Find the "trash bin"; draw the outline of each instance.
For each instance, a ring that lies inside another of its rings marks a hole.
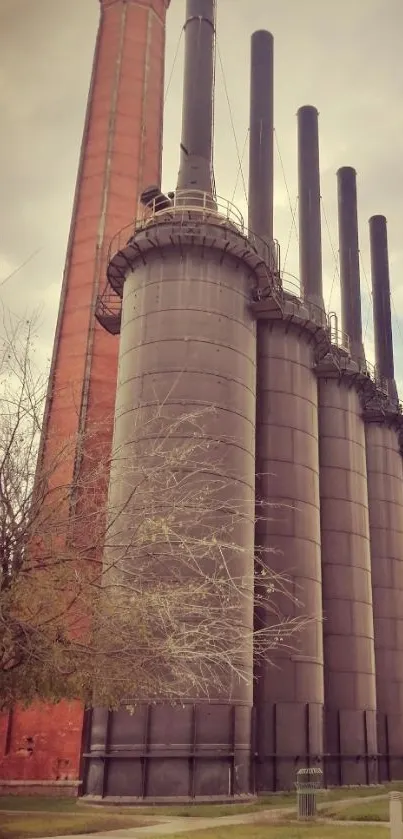
[[[322,782],[323,774],[321,768],[303,768],[297,771],[297,779],[296,783],[297,793],[297,815],[299,819],[315,818],[317,811],[317,793],[318,789],[322,788]]]

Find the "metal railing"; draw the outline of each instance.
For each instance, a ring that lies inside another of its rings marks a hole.
[[[111,290],[109,286],[106,286],[101,294],[97,296],[95,311],[95,315],[99,323],[109,332],[114,335],[119,334],[121,325],[122,301],[120,297]]]
[[[282,271],[280,273],[283,291],[288,294],[298,299],[302,303],[301,285],[299,279],[294,275],[288,272]]]
[[[330,341],[332,345],[350,355],[351,348],[351,344],[349,336],[341,330],[339,329],[338,322],[338,315],[334,312],[330,312],[328,315],[328,321],[330,333]]]
[[[169,205],[159,209],[161,201],[159,197],[155,198],[144,207],[143,226],[165,217],[185,215],[197,213],[203,218],[216,218],[221,222],[225,220],[245,235],[245,227],[243,215],[232,202],[220,196],[213,196],[207,192],[199,190],[177,190],[169,199]]]
[[[171,193],[164,200],[164,205],[161,209],[161,196],[157,196],[146,205],[140,208],[138,216],[129,224],[116,233],[110,242],[107,257],[108,266],[115,256],[125,251],[136,235],[153,224],[171,224],[185,236],[189,231],[194,235],[193,225],[201,220],[212,225],[228,226],[242,236],[245,242],[245,246],[255,253],[266,267],[268,284],[268,289],[281,292],[281,284],[279,271],[280,259],[280,247],[276,239],[268,243],[252,232],[245,225],[242,214],[232,202],[219,196],[212,197],[209,193],[196,190],[179,190],[175,194]]]

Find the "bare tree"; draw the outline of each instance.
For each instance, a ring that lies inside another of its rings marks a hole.
[[[220,463],[222,441],[211,435],[213,408],[187,411],[174,416],[162,402],[140,412],[129,445],[107,460],[104,447],[97,449],[100,427],[87,429],[80,441],[55,437],[50,448],[51,456],[37,460],[45,392],[45,378],[33,371],[33,323],[5,322],[0,364],[5,384],[1,392],[0,461],[0,694],[5,705],[19,700],[75,698],[112,707],[127,697],[176,699],[230,693],[235,682],[252,680],[251,655],[253,646],[255,660],[267,659],[278,644],[295,646],[305,621],[300,604],[291,597],[288,581],[270,570],[270,555],[257,556],[243,535],[255,526],[255,511],[239,497],[239,482]],[[60,480],[62,463],[78,445],[91,455],[77,472],[73,489]],[[262,505],[258,517],[270,518],[274,511]],[[292,617],[281,617],[285,598],[295,606],[284,611]],[[102,488],[110,474],[109,505]],[[259,613],[258,629],[253,626],[253,610]]]

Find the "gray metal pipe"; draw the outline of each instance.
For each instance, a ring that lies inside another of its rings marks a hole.
[[[394,385],[394,365],[391,314],[390,286],[387,231],[387,222],[385,217],[381,215],[376,215],[369,218],[371,262],[372,294],[373,298],[374,320],[375,355],[378,375]]]
[[[319,136],[318,131],[318,112],[315,107],[307,105],[299,108],[297,116],[298,122],[298,167],[299,189],[299,241],[300,275],[303,297],[307,302],[324,309],[322,281],[321,211],[320,206]]]
[[[250,117],[249,166],[249,229],[271,247],[273,242],[273,143],[274,121],[274,76],[273,37],[269,31],[260,30],[253,33],[251,41]]]
[[[337,171],[338,191],[339,256],[340,260],[342,326],[344,332],[348,335],[351,343],[351,355],[354,361],[365,360],[365,356],[362,337],[359,250],[358,229],[356,171],[351,167],[342,167]]]
[[[213,101],[214,71],[215,17],[215,0],[187,0],[185,30],[185,53],[181,153],[181,158],[177,189],[201,190],[213,194],[212,148],[213,138]]]

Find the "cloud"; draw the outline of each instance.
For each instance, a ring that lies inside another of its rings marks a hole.
[[[403,23],[403,4],[397,0],[381,0],[341,0],[337,3],[324,3],[320,0],[248,0],[218,0],[218,45],[215,144],[216,183],[219,193],[239,204],[245,206],[243,180],[239,176],[239,162],[248,129],[249,67],[250,34],[257,28],[269,28],[275,36],[275,113],[276,133],[287,182],[276,150],[275,193],[275,228],[283,253],[288,249],[287,270],[298,274],[298,250],[287,193],[294,207],[297,193],[296,112],[301,104],[314,104],[320,110],[322,194],[333,247],[337,248],[336,169],[342,165],[353,165],[358,171],[361,252],[365,272],[369,277],[368,218],[374,213],[383,212],[388,218],[393,296],[397,312],[403,312],[403,242],[400,229],[403,176],[401,156],[403,76],[398,71]],[[42,343],[50,352],[64,261],[99,10],[98,0],[2,0],[0,7],[1,67],[0,94],[3,129],[0,135],[0,215],[0,280],[38,250],[37,255],[4,286],[4,293],[15,308],[43,307]],[[173,0],[168,13],[166,78],[172,77],[166,103],[164,142],[164,186],[173,188],[178,169],[181,114],[184,0]],[[323,229],[325,290],[329,295],[335,270],[333,251],[325,223]],[[397,375],[403,377],[403,321],[394,317]],[[367,319],[369,292],[363,275],[363,320]],[[338,305],[337,280],[333,285],[332,305]],[[247,150],[242,163],[246,178]],[[371,323],[366,332],[371,343]],[[178,45],[177,61],[171,73]]]

